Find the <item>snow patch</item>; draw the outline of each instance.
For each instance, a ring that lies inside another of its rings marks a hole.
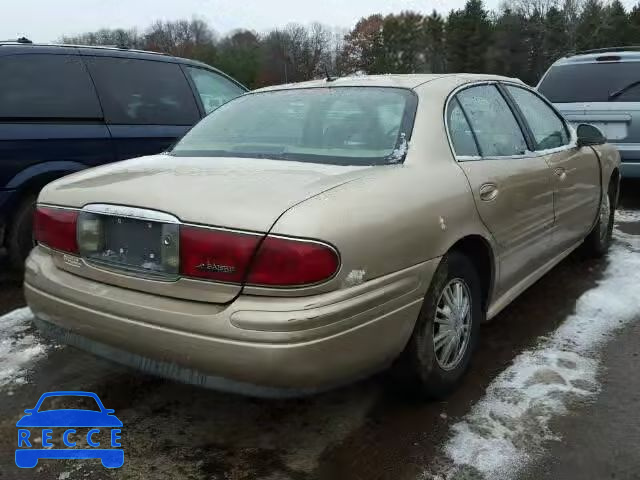
[[[537,454],[541,453],[544,441],[557,438],[548,426],[554,416],[565,414],[574,400],[590,398],[599,391],[597,376],[599,364],[598,348],[620,328],[640,318],[638,307],[640,303],[640,256],[637,252],[640,247],[640,237],[621,234],[616,231],[603,278],[596,287],[584,293],[577,301],[575,310],[553,334],[541,340],[537,348],[521,353],[507,369],[491,382],[484,397],[474,406],[466,417],[452,427],[452,435],[443,448],[447,457],[437,472],[425,473],[424,478],[442,480],[460,478],[468,474],[475,478],[513,478]],[[619,220],[631,217],[624,212]]]
[[[615,220],[618,222],[629,223],[636,222],[640,222],[640,210],[628,210],[620,209],[615,211]]]
[[[399,144],[387,158],[388,158],[389,163],[393,164],[401,162],[405,157],[408,150],[408,144],[405,133],[401,133],[401,139]]]
[[[30,331],[33,315],[30,309],[25,307],[11,312],[0,317],[0,386],[11,384],[21,384],[26,382],[24,376],[32,363],[45,353],[46,349]]]

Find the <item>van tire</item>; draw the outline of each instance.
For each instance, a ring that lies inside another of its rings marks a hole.
[[[18,271],[24,271],[24,262],[35,244],[33,234],[33,219],[37,196],[34,194],[29,194],[22,199],[9,225],[7,235],[7,243],[9,262],[11,267]]]

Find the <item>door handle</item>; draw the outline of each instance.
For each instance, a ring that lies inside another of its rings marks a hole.
[[[490,201],[494,200],[497,196],[499,192],[497,185],[491,183],[487,183],[480,186],[479,196],[482,201]]]
[[[565,180],[567,176],[566,171],[563,167],[556,167],[554,171],[555,175],[559,178],[560,181],[564,181]]]

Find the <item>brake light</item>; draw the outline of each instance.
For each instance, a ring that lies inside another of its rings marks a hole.
[[[332,277],[338,269],[339,263],[338,255],[334,249],[322,243],[290,239],[279,237],[267,236],[261,245],[248,277],[247,283],[256,285],[275,286],[296,286],[319,283]]]
[[[78,247],[76,235],[76,231],[78,212],[74,210],[37,206],[34,217],[34,237],[37,242],[53,249],[75,254],[78,254]]]
[[[180,273],[187,276],[236,283],[241,283],[244,279],[251,258],[262,236],[196,227],[186,226],[180,226]]]
[[[339,259],[335,250],[324,243],[268,236],[261,242],[263,236],[252,234],[187,226],[180,226],[180,273],[186,276],[233,283],[246,283],[255,285],[287,287],[319,283],[332,277],[339,268]],[[253,259],[259,244],[259,250]]]

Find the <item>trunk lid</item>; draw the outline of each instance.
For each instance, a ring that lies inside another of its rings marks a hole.
[[[85,209],[79,218],[85,218],[79,225],[78,234],[86,245],[93,245],[90,252],[81,250],[84,261],[80,264],[59,262],[60,267],[77,275],[127,288],[178,298],[217,303],[228,303],[240,293],[242,285],[193,279],[177,275],[170,258],[175,257],[174,245],[177,227],[170,219],[174,216],[176,222],[252,232],[259,237],[267,233],[280,215],[293,206],[330,189],[361,177],[374,167],[338,166],[274,160],[235,158],[191,158],[156,155],[114,164],[71,175],[47,185],[39,197],[39,203]]]

